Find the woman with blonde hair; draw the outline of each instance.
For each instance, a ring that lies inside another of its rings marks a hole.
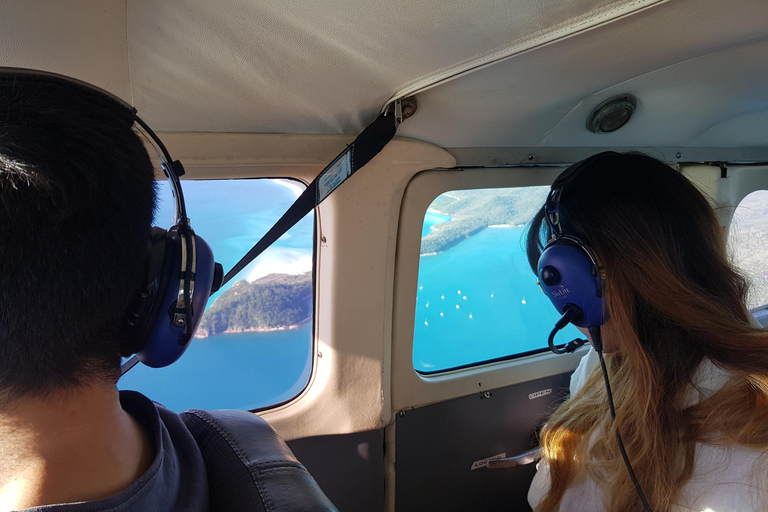
[[[600,366],[586,363],[595,359],[590,352],[576,373],[585,372],[582,385],[554,412],[541,434],[543,459],[529,493],[529,501],[536,512],[567,511],[768,511],[768,333],[753,323],[744,303],[748,284],[727,260],[724,233],[706,199],[682,174],[646,155],[605,152],[571,166],[554,182],[548,203],[536,215],[528,232],[527,247],[530,265],[541,279],[539,260],[548,244],[583,244],[595,263],[602,319],[589,330],[596,349],[601,337],[606,371],[615,410],[615,421],[609,413],[609,395]]]

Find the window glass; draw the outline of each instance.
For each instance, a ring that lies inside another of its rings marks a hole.
[[[538,287],[536,277],[529,268],[525,252],[525,226],[544,202],[550,187],[522,187],[497,189],[460,190],[443,193],[432,202],[425,215],[423,223],[414,331],[413,363],[416,370],[425,374],[470,365],[501,358],[518,356],[546,348],[548,336],[559,316],[551,303]],[[557,343],[561,344],[581,335],[572,325],[558,334]]]
[[[222,408],[253,409],[281,403],[294,397],[306,386],[311,372],[313,288],[312,278],[314,214],[310,213],[210,299],[196,336],[181,359],[167,368],[155,369],[139,364],[122,377],[118,384],[119,389],[134,389],[175,411],[191,408]],[[250,180],[225,180],[183,181],[182,185],[189,218],[194,231],[210,244],[217,262],[222,264],[226,274],[278,219],[306,187],[298,181],[281,179],[254,179]],[[154,224],[169,229],[174,219],[174,205],[168,183],[159,181],[159,205]]]
[[[768,191],[760,190],[752,193],[743,199],[736,209],[730,226],[728,240],[728,247],[733,263],[750,279],[750,288],[748,296],[748,308],[754,309],[768,304]]]

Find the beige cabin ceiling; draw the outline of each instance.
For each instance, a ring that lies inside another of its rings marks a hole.
[[[590,147],[594,146],[765,147],[768,124],[768,0],[484,0],[380,1],[232,0],[29,0],[0,4],[0,64],[38,68],[68,74],[99,85],[132,102],[156,131],[333,134],[356,134],[364,128],[392,95],[411,85],[427,85],[432,78],[446,79],[454,71],[476,67],[503,53],[505,60],[420,92],[418,114],[402,126],[400,134],[447,147]],[[628,91],[639,97],[636,117],[621,131],[608,135],[590,134],[583,125],[590,110],[605,98]]]

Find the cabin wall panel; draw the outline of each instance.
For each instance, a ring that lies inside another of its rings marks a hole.
[[[394,267],[400,204],[405,186],[414,174],[424,169],[453,166],[454,159],[442,149],[417,141],[396,139],[368,164],[334,192],[320,207],[317,258],[315,336],[317,353],[310,383],[300,397],[285,405],[261,413],[286,440],[311,436],[357,432],[381,428],[390,421],[390,362]]]
[[[525,452],[539,445],[535,434],[558,403],[568,394],[569,373],[559,375],[493,390],[405,411],[396,418],[396,468],[395,509],[400,512],[484,510],[488,511],[529,510],[526,497],[535,469],[535,464],[504,470],[489,470],[484,467],[473,468],[481,460],[503,454],[508,457]]]

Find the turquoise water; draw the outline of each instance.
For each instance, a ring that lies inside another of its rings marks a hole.
[[[419,371],[430,372],[487,360],[546,347],[548,335],[558,317],[554,308],[539,288],[526,260],[521,239],[525,228],[487,228],[476,235],[437,255],[421,256],[420,261],[414,332],[413,367]],[[558,343],[577,337],[580,333],[571,325],[558,336]]]
[[[451,216],[444,215],[434,211],[427,211],[425,215],[423,224],[421,238],[425,237],[432,230],[432,226],[444,222],[451,220]]]
[[[139,364],[124,376],[119,383],[119,388],[139,390],[172,410],[179,411],[189,408],[218,409],[226,408],[243,409],[253,409],[282,402],[296,396],[307,383],[311,372],[311,324],[304,324],[298,330],[269,332],[228,334],[194,339],[190,347],[180,360],[167,368],[155,369]]]

